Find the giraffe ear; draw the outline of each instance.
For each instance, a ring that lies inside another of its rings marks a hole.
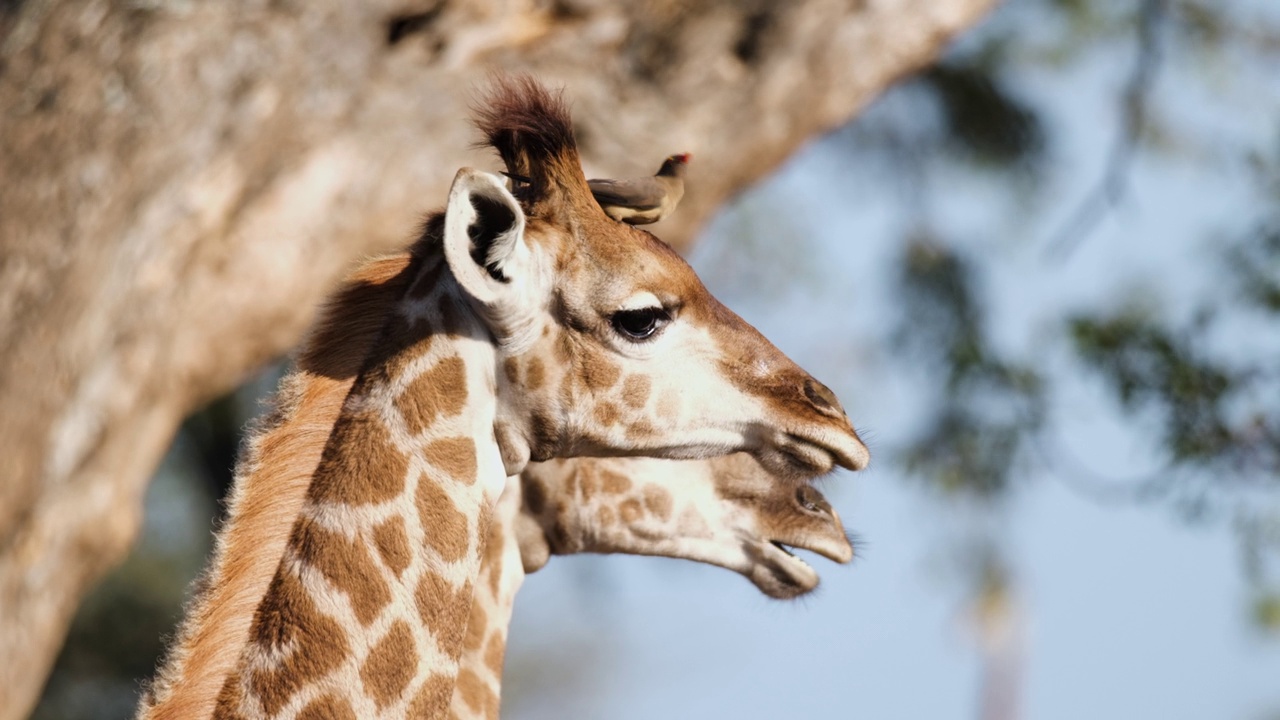
[[[459,284],[492,314],[506,315],[516,300],[531,263],[529,248],[524,241],[525,215],[519,204],[497,176],[469,168],[462,168],[456,175],[451,188],[445,213],[444,246],[446,261]]]

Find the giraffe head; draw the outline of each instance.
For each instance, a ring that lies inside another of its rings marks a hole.
[[[521,185],[514,195],[496,175],[465,168],[456,176],[445,213],[437,223],[448,268],[495,341],[502,370],[497,374],[498,414],[495,431],[508,473],[516,474],[528,461],[570,456],[631,454],[670,457],[701,457],[743,450],[752,452],[778,477],[811,477],[839,466],[860,470],[870,455],[832,392],[785,356],[752,327],[717,301],[678,254],[651,234],[608,218],[592,197],[580,164],[568,112],[562,99],[529,78],[496,78],[492,92],[477,112],[479,127]]]
[[[542,568],[552,554],[621,553],[682,558],[721,566],[743,575],[768,596],[786,600],[814,590],[820,580],[815,570],[787,548],[806,549],[842,564],[851,561],[854,551],[836,511],[817,490],[805,484],[780,483],[751,456],[742,453],[705,460],[674,461],[645,458],[580,459],[531,464],[521,476],[522,507],[515,526],[526,573]]]

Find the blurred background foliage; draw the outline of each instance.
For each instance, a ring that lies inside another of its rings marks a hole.
[[[900,251],[883,273],[894,278],[893,332],[889,350],[903,371],[923,380],[930,395],[929,419],[908,443],[877,449],[878,461],[896,464],[930,491],[998,518],[1031,464],[1042,466],[1099,502],[1139,503],[1194,521],[1228,522],[1236,531],[1252,598],[1241,614],[1262,637],[1280,631],[1280,382],[1279,356],[1233,343],[1231,337],[1280,335],[1280,119],[1272,118],[1273,135],[1258,146],[1224,144],[1194,123],[1183,122],[1152,88],[1159,81],[1179,85],[1181,97],[1213,98],[1217,92],[1253,92],[1240,68],[1280,68],[1280,29],[1246,0],[1011,0],[930,68],[904,81],[861,117],[823,142],[847,164],[872,167],[895,192],[902,224]],[[1251,209],[1206,240],[1217,258],[1203,267],[1211,292],[1187,295],[1175,281],[1157,289],[1134,287],[1129,303],[1065,310],[1046,335],[1066,344],[1075,363],[1043,363],[996,343],[984,278],[988,261],[937,219],[934,208],[952,183],[987,183],[1007,202],[1005,243],[1034,246],[1047,268],[1066,261],[1092,238],[1109,213],[1125,206],[1133,164],[1152,156],[1176,158],[1197,173],[1227,165],[1247,173],[1254,191],[1240,206]],[[84,602],[36,718],[127,717],[180,613],[181,600],[210,546],[211,524],[220,514],[242,432],[282,370],[278,367],[186,421],[148,496],[146,531],[131,558]],[[1114,130],[1104,165],[1083,197],[1045,196],[1048,171],[1063,160],[1057,134],[1073,101],[1035,102],[1011,78],[1026,67],[1065,70],[1094,67],[1089,76],[1113,92],[1112,115],[1096,121]],[[1070,444],[1053,421],[1054,387],[1068,381],[1101,382],[1118,410],[1152,440],[1159,466],[1142,477],[1124,478],[1062,452]],[[744,204],[728,211],[740,244],[725,272],[762,294],[780,293],[813,280],[804,252],[772,243],[782,212]],[[979,522],[968,566],[979,631],[991,626],[1012,589],[997,522]],[[1046,217],[1063,218],[1047,238],[1022,232]],[[1232,112],[1207,100],[1197,113]]]
[[[1243,94],[1256,91],[1238,67],[1273,68],[1280,59],[1280,28],[1265,22],[1256,3],[1149,0],[1116,3],[1084,0],[1011,1],[933,67],[894,90],[886,100],[844,131],[851,154],[878,159],[885,173],[900,172],[899,195],[907,214],[896,284],[901,310],[894,348],[903,362],[926,364],[936,385],[933,419],[915,441],[892,451],[904,468],[942,492],[998,502],[1022,474],[1019,463],[1036,459],[1062,474],[1080,476],[1105,498],[1147,503],[1174,496],[1190,517],[1212,506],[1236,521],[1257,593],[1253,618],[1261,631],[1279,632],[1280,575],[1265,570],[1264,558],[1280,553],[1276,508],[1234,493],[1280,490],[1280,366],[1274,353],[1250,354],[1221,341],[1230,332],[1276,333],[1280,312],[1280,123],[1272,116],[1273,133],[1261,146],[1228,147],[1211,133],[1167,114],[1152,89],[1161,73],[1185,95],[1212,94],[1243,78]],[[1071,369],[1104,381],[1118,407],[1155,438],[1164,466],[1149,477],[1118,481],[1054,456],[1054,428],[1046,423],[1047,387],[1060,380],[1027,359],[1004,356],[987,336],[983,289],[984,259],[971,253],[932,218],[931,207],[948,183],[992,181],[1017,202],[1024,223],[1065,212],[1066,218],[1048,238],[1020,237],[1010,242],[1042,247],[1046,267],[1066,261],[1125,198],[1133,165],[1143,156],[1172,156],[1207,174],[1221,165],[1244,167],[1255,193],[1242,204],[1253,210],[1208,240],[1217,252],[1216,293],[1195,300],[1187,318],[1164,314],[1159,292],[1179,293],[1180,288],[1133,288],[1133,300],[1124,306],[1064,314],[1052,332],[1066,339],[1079,362]],[[1038,107],[1008,77],[1033,65],[1064,69],[1098,62],[1101,55],[1110,66],[1092,77],[1117,86],[1112,118],[1099,119],[1116,128],[1103,171],[1083,198],[1043,198],[1046,166],[1061,160],[1052,129],[1069,107]]]

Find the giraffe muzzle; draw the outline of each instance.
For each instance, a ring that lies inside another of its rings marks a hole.
[[[869,451],[846,419],[838,429],[823,425],[803,428],[796,431],[779,433],[772,445],[778,457],[772,461],[766,456],[761,459],[779,474],[810,478],[831,472],[837,466],[856,471],[865,468],[870,458]],[[779,462],[785,467],[776,467]]]
[[[783,404],[786,415],[781,418],[771,448],[792,468],[788,474],[812,477],[830,472],[837,466],[856,471],[866,467],[870,458],[869,451],[858,435],[835,393],[829,388],[801,370],[801,377],[792,376],[774,387],[786,387],[790,402]]]

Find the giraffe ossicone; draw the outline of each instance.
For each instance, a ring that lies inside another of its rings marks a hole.
[[[148,718],[442,717],[447,711],[491,511],[508,477],[530,461],[585,455],[704,457],[750,451],[776,476],[806,478],[841,466],[861,468],[868,453],[833,395],[710,295],[684,260],[652,235],[608,219],[593,200],[581,170],[564,101],[529,78],[498,79],[477,122],[510,171],[531,179],[516,197],[494,175],[464,168],[455,178],[444,213],[431,217],[406,259],[379,266],[381,287],[347,287],[301,363],[314,382],[285,392],[291,401],[238,476],[228,525],[220,534],[215,562],[170,662],[140,711]],[[343,332],[365,339],[342,347]]]

